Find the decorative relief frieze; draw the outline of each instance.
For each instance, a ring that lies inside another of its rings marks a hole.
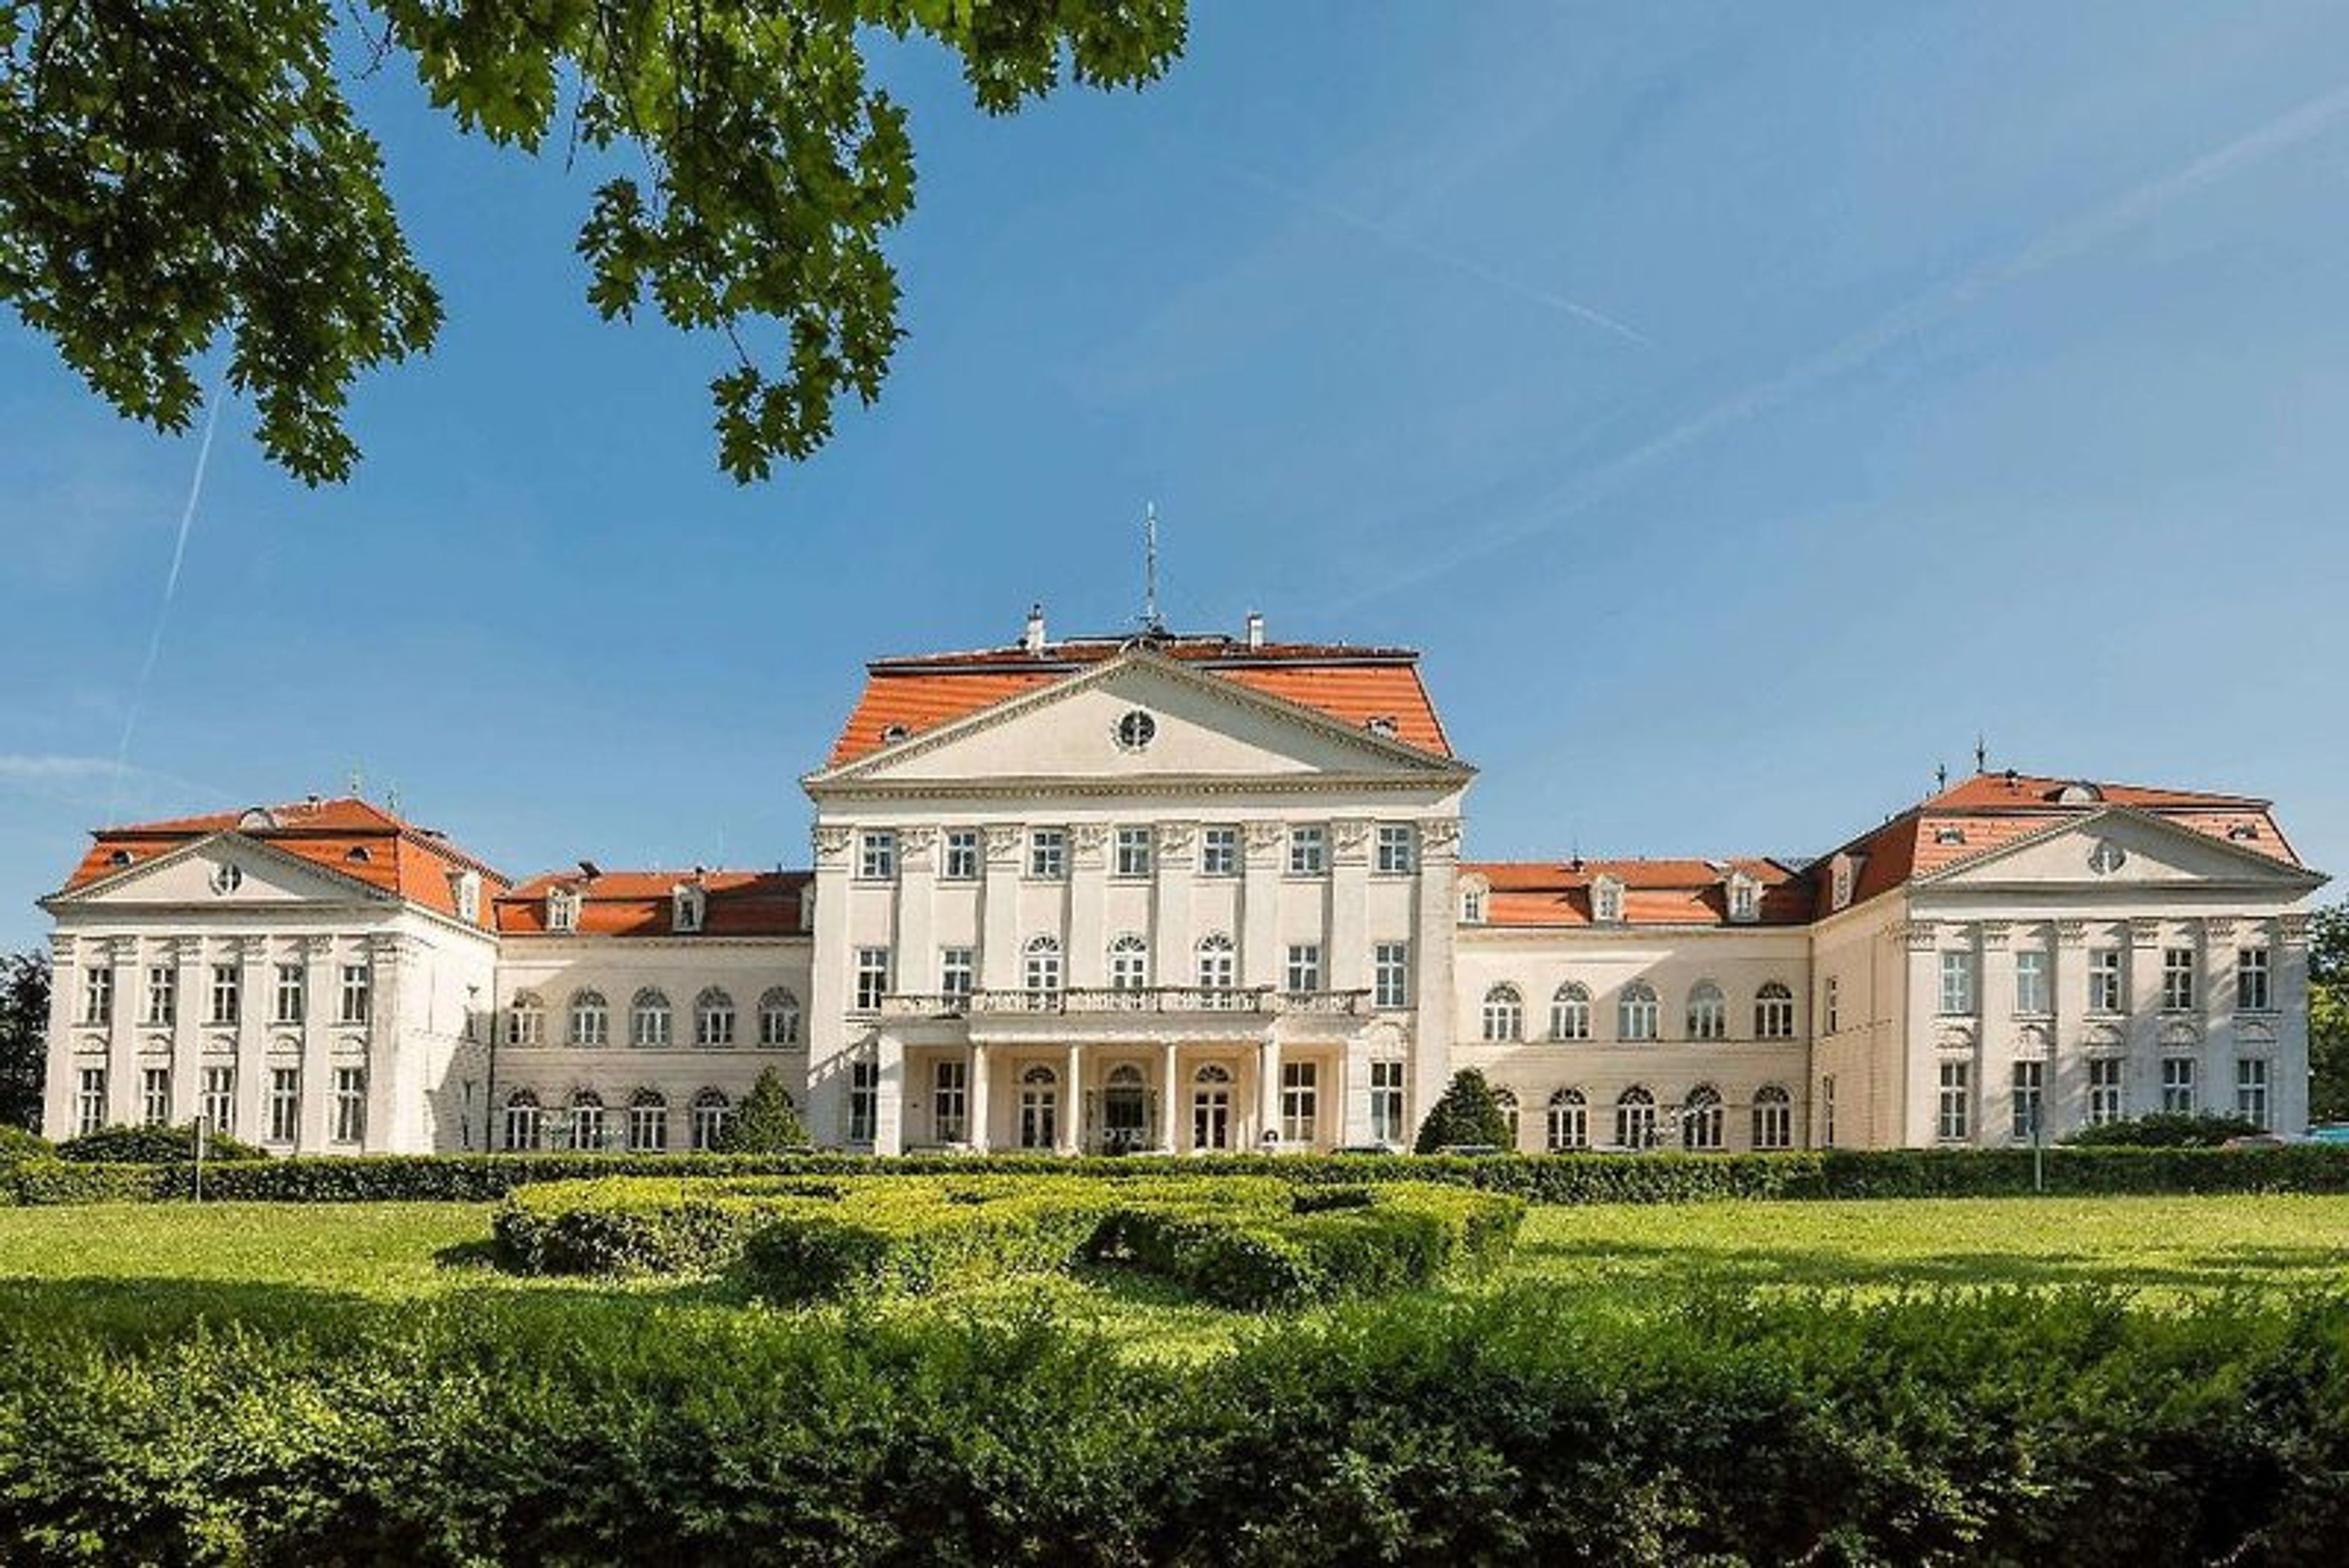
[[[1287,825],[1279,821],[1257,820],[1247,823],[1245,828],[1246,847],[1251,856],[1267,856],[1278,851],[1286,842]]]
[[[988,825],[983,831],[985,858],[989,866],[1009,867],[1018,865],[1025,835],[1023,829],[1017,825]]]
[[[2287,947],[2303,946],[2308,939],[2310,918],[2306,912],[2289,912],[2277,917],[2276,930],[2278,940]]]
[[[1986,951],[2004,950],[2009,944],[2012,928],[2006,921],[1989,920],[1981,922],[1977,928],[1982,947]]]
[[[2080,949],[2085,945],[2086,934],[2086,921],[2076,919],[2055,921],[2056,939],[2060,946],[2065,949]]]
[[[2161,922],[2158,919],[2137,918],[2127,921],[2129,942],[2136,947],[2150,947],[2158,944],[2161,937]]]
[[[2205,944],[2210,950],[2216,950],[2231,943],[2235,936],[2237,921],[2231,917],[2209,917],[2202,920],[2202,934]]]
[[[843,825],[823,824],[814,826],[812,836],[813,853],[818,867],[844,866],[854,840],[854,829]]]
[[[329,936],[316,935],[305,937],[300,940],[300,949],[306,957],[314,960],[326,958],[332,954],[336,940]]]
[[[1432,854],[1449,854],[1456,851],[1462,836],[1463,824],[1461,818],[1454,816],[1424,819],[1420,825],[1419,834],[1421,846],[1424,852]]]
[[[1369,857],[1369,847],[1374,825],[1369,819],[1347,818],[1338,820],[1332,824],[1331,836],[1335,858],[1341,863],[1366,863]]]
[[[1198,830],[1196,823],[1189,822],[1169,822],[1157,825],[1157,851],[1162,860],[1169,864],[1187,864],[1195,843]]]
[[[926,825],[915,825],[897,829],[900,865],[906,870],[916,873],[930,871],[935,868],[934,858],[939,836],[938,828]]]
[[[1931,921],[1917,921],[1895,929],[1896,934],[1900,938],[1908,950],[1914,952],[1932,950],[1940,942],[1939,928]]]

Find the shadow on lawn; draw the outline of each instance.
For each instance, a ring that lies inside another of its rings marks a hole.
[[[1531,1274],[1569,1289],[1578,1284],[1620,1288],[1628,1282],[1829,1287],[1916,1285],[2044,1286],[2064,1285],[2209,1290],[2339,1286],[2349,1282],[2349,1255],[2335,1248],[2241,1244],[2178,1249],[2143,1259],[2070,1251],[1959,1251],[1880,1256],[1826,1247],[1713,1249],[1611,1240],[1528,1241],[1518,1246],[1514,1273]]]

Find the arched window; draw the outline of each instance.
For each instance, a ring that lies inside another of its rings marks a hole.
[[[1553,994],[1548,1035],[1553,1042],[1588,1040],[1591,1030],[1591,1003],[1589,991],[1579,982],[1568,981],[1560,985]]]
[[[636,992],[631,1003],[630,1041],[636,1047],[653,1048],[667,1047],[672,1042],[671,1009],[665,993],[648,987]]]
[[[1232,1075],[1227,1068],[1218,1064],[1209,1063],[1199,1067],[1195,1074],[1194,1080],[1195,1084],[1228,1085],[1233,1082]]]
[[[609,1044],[609,1023],[607,1004],[601,993],[591,989],[574,992],[570,1002],[570,1040],[574,1046],[601,1047]]]
[[[601,1151],[605,1146],[606,1118],[603,1098],[593,1090],[582,1089],[574,1093],[570,1099],[566,1147],[583,1152]]]
[[[1618,1147],[1628,1149],[1648,1149],[1654,1144],[1656,1115],[1653,1096],[1644,1086],[1635,1085],[1622,1091],[1615,1105],[1615,1142]]]
[[[1047,935],[1033,938],[1026,944],[1024,973],[1025,986],[1028,992],[1040,994],[1056,992],[1061,988],[1062,965],[1061,945],[1056,938]]]
[[[1019,1146],[1030,1149],[1050,1149],[1057,1147],[1060,1114],[1059,1077],[1052,1067],[1039,1063],[1025,1069],[1019,1077]]]
[[[713,987],[703,990],[695,1002],[696,1044],[702,1049],[724,1049],[732,1047],[736,1043],[735,1009],[730,995],[721,988]]]
[[[1520,1126],[1520,1107],[1515,1093],[1506,1087],[1495,1091],[1494,1097],[1501,1111],[1506,1126],[1507,1135],[1502,1147],[1514,1153],[1518,1147]]]
[[[667,1108],[666,1099],[657,1089],[646,1088],[637,1091],[629,1103],[626,1146],[630,1152],[662,1152],[667,1146]]]
[[[1574,1088],[1562,1088],[1554,1093],[1548,1103],[1547,1147],[1553,1151],[1580,1150],[1587,1147],[1588,1141],[1588,1106],[1583,1091]]]
[[[1691,1152],[1718,1151],[1723,1147],[1723,1107],[1719,1092],[1710,1085],[1699,1085],[1689,1091],[1682,1106],[1681,1123],[1683,1148]]]
[[[1795,1033],[1795,1004],[1790,988],[1781,982],[1772,981],[1764,984],[1758,990],[1754,1005],[1754,1033],[1757,1039],[1782,1040],[1794,1038]]]
[[[706,1088],[696,1095],[689,1107],[689,1147],[696,1151],[707,1151],[718,1148],[735,1115],[727,1096],[714,1088]]]
[[[1618,1037],[1624,1042],[1647,1042],[1656,1040],[1659,1031],[1660,1004],[1655,989],[1645,981],[1633,981],[1624,987],[1619,998]]]
[[[1236,950],[1234,941],[1228,935],[1218,932],[1203,937],[1196,945],[1196,971],[1198,986],[1203,990],[1226,991],[1235,989],[1237,982]]]
[[[510,1151],[530,1151],[539,1148],[543,1121],[540,1102],[534,1092],[525,1088],[513,1091],[508,1097],[505,1106],[503,1136],[503,1147]]]
[[[1726,1036],[1726,1001],[1721,988],[1710,980],[1702,980],[1691,988],[1687,1003],[1687,1038],[1692,1041],[1719,1041]]]
[[[1758,1150],[1781,1150],[1792,1147],[1791,1095],[1785,1087],[1772,1084],[1756,1091],[1752,1108],[1753,1147]]]
[[[525,991],[515,994],[509,1007],[506,1028],[506,1042],[509,1045],[524,1046],[543,1044],[545,1038],[545,1011],[543,1002],[536,993]]]
[[[771,988],[761,995],[759,1005],[759,1042],[761,1048],[779,1049],[793,1046],[800,1043],[801,1013],[799,1002],[794,992],[787,988]]]
[[[1502,983],[1491,987],[1485,995],[1482,1011],[1482,1038],[1488,1042],[1514,1042],[1521,1039],[1523,1033],[1523,1004],[1520,993],[1513,984]]]
[[[1128,933],[1118,936],[1112,943],[1109,951],[1110,981],[1112,989],[1126,991],[1141,991],[1149,986],[1149,954],[1147,942],[1140,936]]]

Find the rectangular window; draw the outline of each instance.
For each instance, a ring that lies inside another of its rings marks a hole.
[[[1940,1012],[1945,1015],[1970,1015],[1974,1012],[1973,955],[1971,951],[1945,950],[1940,954]]]
[[[2012,1136],[2016,1142],[2029,1142],[2041,1131],[2042,1103],[2044,1080],[2044,1063],[2038,1060],[2017,1061],[2012,1066]]]
[[[151,966],[147,971],[147,1003],[145,1022],[150,1025],[171,1026],[176,1021],[176,971],[169,966]]]
[[[2270,1067],[2265,1058],[2245,1058],[2238,1061],[2236,1075],[2236,1111],[2240,1117],[2261,1128],[2270,1127]]]
[[[1370,1065],[1370,1107],[1371,1133],[1373,1142],[1401,1146],[1405,1140],[1404,1063],[1400,1060],[1373,1060]]]
[[[209,1013],[209,1023],[214,1025],[234,1025],[239,1019],[240,977],[237,965],[212,965]]]
[[[877,1118],[878,1063],[869,1060],[860,1060],[852,1064],[849,1094],[849,1121],[848,1138],[850,1142],[869,1144],[875,1139]]]
[[[896,844],[894,830],[864,830],[859,837],[858,877],[863,880],[884,881],[894,879],[895,873]]]
[[[1283,1144],[1293,1147],[1310,1147],[1318,1137],[1318,1100],[1316,1063],[1283,1063],[1281,1070],[1281,1132]]]
[[[1839,1029],[1839,983],[1837,977],[1829,976],[1824,981],[1822,1000],[1822,1012],[1826,1033],[1832,1035]]]
[[[339,1067],[334,1070],[332,1137],[336,1144],[356,1145],[364,1142],[366,1116],[366,1070],[361,1067]],[[597,1147],[583,1141],[579,1147]]]
[[[75,1108],[75,1124],[77,1134],[86,1135],[98,1131],[105,1124],[107,1110],[107,1074],[103,1067],[89,1067],[78,1070]]]
[[[948,829],[945,836],[942,875],[947,880],[966,881],[978,879],[980,874],[980,834],[977,828]]]
[[[632,1152],[660,1152],[667,1148],[667,1106],[655,1099],[631,1104],[627,1116],[627,1147]]]
[[[864,947],[856,949],[853,1007],[859,1012],[874,1012],[879,1009],[882,1000],[890,991],[890,950],[884,947]]]
[[[2162,1010],[2168,1012],[2189,1012],[2196,1005],[2197,951],[2190,948],[2170,948],[2163,950]]]
[[[1821,1077],[1819,1098],[1820,1120],[1820,1143],[1822,1147],[1831,1148],[1837,1147],[1837,1077],[1829,1074]]]
[[[1209,826],[1201,830],[1200,875],[1211,877],[1228,877],[1239,872],[1239,830],[1234,826]]]
[[[1381,874],[1398,875],[1408,874],[1413,870],[1415,863],[1415,831],[1411,824],[1380,824],[1376,831],[1374,869]]]
[[[2025,950],[2015,953],[2015,987],[2014,1012],[2025,1015],[2044,1015],[2050,1012],[2047,956],[2043,950]]]
[[[111,1023],[113,995],[113,974],[110,968],[98,967],[85,971],[83,1023],[89,1025],[107,1025]]]
[[[170,1097],[171,1074],[169,1068],[146,1068],[141,1073],[141,1100],[142,1122],[148,1126],[160,1127],[169,1123],[171,1112]]]
[[[1116,828],[1114,846],[1114,873],[1118,877],[1134,878],[1150,877],[1152,868],[1153,829],[1146,826],[1126,826]]]
[[[2271,1005],[2270,954],[2266,947],[2240,949],[2238,954],[2236,1006],[2239,1011],[2261,1012],[2269,1011]]]
[[[1376,943],[1373,953],[1373,1003],[1382,1009],[1400,1009],[1409,1006],[1410,947],[1407,941]]]
[[[1287,950],[1286,974],[1286,989],[1292,992],[1316,992],[1321,989],[1321,950],[1318,944],[1289,944]]]
[[[2189,1057],[2168,1057],[2161,1061],[2161,1108],[2165,1113],[2191,1116],[2197,1113],[2198,1098],[2195,1059]]]
[[[2119,1057],[2094,1057],[2088,1061],[2088,1089],[2087,1119],[2090,1125],[2099,1125],[2120,1120],[2125,1114],[2123,1079],[2125,1062]]]
[[[968,947],[948,947],[940,949],[940,993],[950,998],[967,998],[974,992],[976,979],[976,950]]]
[[[1288,874],[1292,876],[1319,876],[1327,867],[1327,830],[1320,826],[1299,825],[1291,827],[1288,836]]]
[[[295,1068],[272,1068],[268,1108],[268,1137],[271,1142],[281,1145],[292,1145],[297,1141],[299,1120],[299,1071]]]
[[[2088,953],[2088,1010],[2095,1012],[2116,1013],[2123,1011],[2122,955],[2117,948],[2099,948]]]
[[[200,1116],[214,1133],[233,1134],[234,1068],[227,1065],[202,1068]]]
[[[274,1002],[274,1019],[278,1024],[297,1024],[303,1022],[306,1012],[305,972],[300,963],[280,963],[275,969]]]
[[[1066,875],[1066,830],[1057,827],[1040,827],[1030,830],[1030,841],[1029,875],[1040,879],[1059,880]]]
[[[1938,1140],[1944,1142],[1965,1142],[1971,1137],[1971,1064],[1963,1061],[1946,1061],[1940,1064],[1937,1132]]]
[[[935,1065],[933,1096],[932,1136],[941,1143],[959,1143],[968,1141],[968,1064],[961,1060],[939,1060]]]
[[[371,966],[365,963],[342,965],[339,1018],[343,1024],[362,1024],[368,1021],[370,1012]]]

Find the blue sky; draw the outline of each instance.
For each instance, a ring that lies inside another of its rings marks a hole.
[[[1912,801],[1987,732],[1993,764],[2268,794],[2313,864],[2349,869],[2349,734],[2332,718],[2349,657],[2349,11],[2313,4],[1281,4],[1201,0],[1186,59],[1145,94],[1071,94],[1005,121],[980,118],[935,52],[889,51],[921,153],[919,210],[895,242],[909,331],[879,409],[846,410],[822,457],[746,490],[715,470],[705,385],[720,354],[656,322],[605,327],[586,306],[571,243],[591,181],[460,138],[395,79],[365,91],[415,246],[443,288],[450,319],[432,357],[368,379],[350,410],[367,461],[347,487],[308,492],[261,462],[245,407],[225,409],[150,678],[139,684],[198,449],[119,421],[19,327],[0,326],[0,943],[24,943],[93,823],[336,790],[352,772],[517,875],[591,855],[607,864],[804,863],[803,772],[820,759],[872,655],[1007,641],[1039,597],[1060,631],[1114,629],[1137,609],[1142,505],[1160,508],[1171,619],[1227,629],[1259,607],[1277,636],[1415,644],[1459,749],[1485,770],[1470,798],[1475,854],[1814,853]]]

